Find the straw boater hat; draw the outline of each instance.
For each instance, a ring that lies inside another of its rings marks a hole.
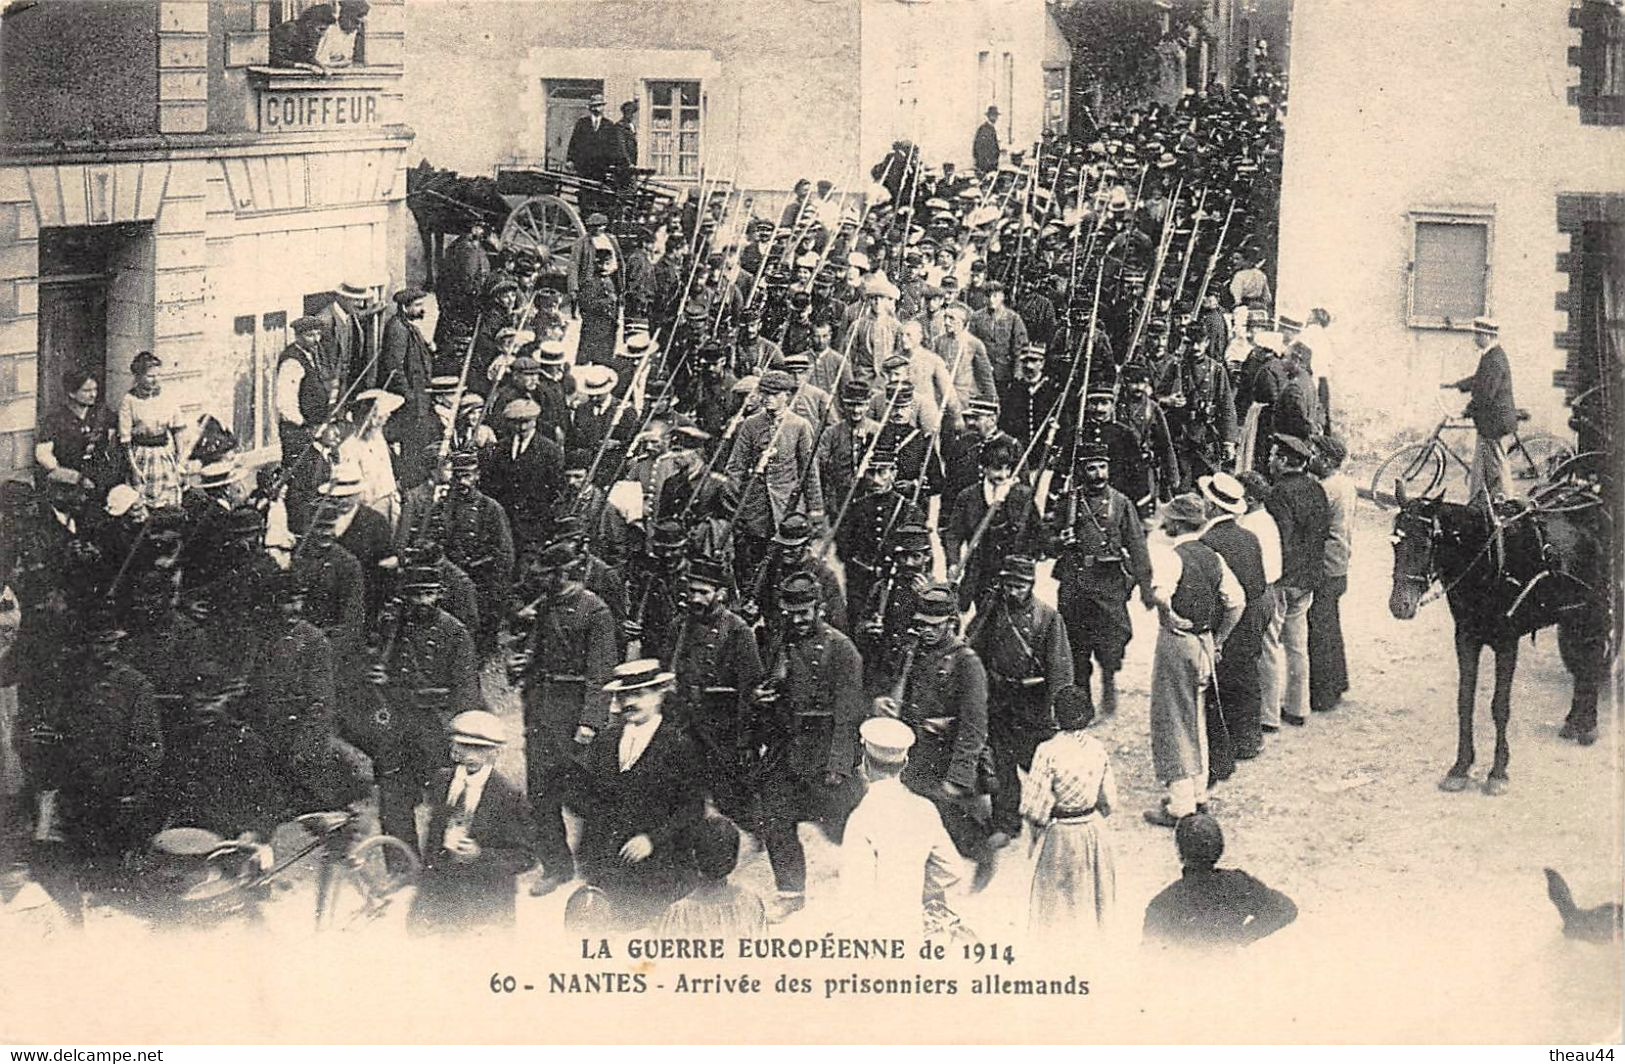
[[[205,490],[225,487],[241,479],[243,473],[233,460],[226,460],[208,464],[202,467],[200,485]]]
[[[387,389],[366,389],[354,397],[357,404],[368,402],[373,403],[381,418],[387,419],[391,415],[405,403],[404,397]]]
[[[1245,514],[1247,507],[1244,486],[1231,474],[1221,472],[1211,475],[1206,475],[1198,478],[1198,486],[1203,496],[1211,503],[1223,511],[1236,515]]]
[[[663,670],[661,662],[657,659],[650,658],[630,661],[615,667],[612,680],[603,686],[607,693],[616,694],[669,685],[675,680],[675,673]]]
[[[576,367],[573,373],[576,383],[583,394],[590,397],[611,394],[618,383],[618,374],[610,367],[594,363]]]
[[[370,298],[370,290],[366,285],[357,279],[352,278],[341,282],[336,290],[338,295],[351,299],[363,301]]]

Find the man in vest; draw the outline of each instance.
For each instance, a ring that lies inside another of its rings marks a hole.
[[[1235,761],[1255,758],[1262,750],[1258,659],[1260,654],[1264,621],[1272,606],[1260,538],[1236,520],[1248,511],[1244,486],[1228,473],[1199,477],[1198,486],[1207,503],[1210,521],[1200,540],[1217,552],[1238,579],[1246,598],[1245,612],[1225,643],[1225,652],[1215,667],[1213,711],[1208,714],[1208,735],[1210,751],[1210,782],[1219,782],[1233,773]]]
[[[1159,807],[1145,812],[1145,819],[1156,826],[1174,827],[1181,817],[1206,810],[1206,787],[1209,768],[1203,697],[1213,673],[1216,653],[1240,619],[1245,605],[1245,592],[1223,559],[1198,537],[1208,520],[1202,496],[1189,492],[1173,499],[1163,511],[1162,526],[1167,538],[1152,555],[1151,595],[1159,617],[1159,632],[1153,658],[1150,705],[1151,740],[1154,772],[1169,792]]]
[[[310,447],[315,429],[330,417],[342,389],[338,365],[330,358],[323,341],[325,324],[319,316],[304,316],[295,320],[292,327],[294,341],[278,357],[274,393],[282,460],[285,467],[302,458]]]
[[[1507,493],[1509,484],[1507,457],[1501,440],[1515,429],[1517,417],[1508,358],[1498,341],[1498,324],[1491,319],[1480,317],[1473,321],[1474,342],[1482,353],[1475,373],[1447,386],[1472,395],[1464,413],[1475,423],[1477,439],[1469,486],[1469,499],[1486,494],[1490,500]]]

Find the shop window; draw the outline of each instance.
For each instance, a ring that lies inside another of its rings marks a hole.
[[[647,83],[649,128],[648,163],[658,176],[692,178],[699,177],[701,151],[702,109],[701,83],[697,81],[651,81]]]
[[[1488,209],[1416,210],[1410,212],[1412,244],[1409,267],[1408,323],[1411,327],[1470,330],[1473,318],[1488,312],[1493,216]]]
[[[1570,63],[1580,69],[1579,84],[1569,89],[1569,102],[1580,109],[1582,123],[1597,125],[1625,125],[1625,0],[1582,0],[1571,11],[1570,25],[1581,29],[1580,47],[1570,49]]]

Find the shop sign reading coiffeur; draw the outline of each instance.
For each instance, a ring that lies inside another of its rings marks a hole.
[[[375,126],[379,124],[379,94],[375,92],[304,90],[295,92],[270,90],[260,93],[260,132],[295,132]]]

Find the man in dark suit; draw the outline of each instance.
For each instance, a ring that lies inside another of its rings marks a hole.
[[[370,297],[369,288],[353,280],[341,283],[336,290],[333,302],[316,314],[323,322],[328,364],[336,366],[343,387],[355,383],[357,390],[372,387],[376,379],[369,346],[369,329],[365,307]]]
[[[631,181],[631,172],[638,162],[637,118],[639,107],[637,100],[627,100],[620,105],[621,117],[615,127],[619,135],[620,171],[619,175],[623,183],[629,185]]]
[[[512,926],[515,922],[515,877],[530,865],[534,836],[525,803],[514,786],[495,771],[495,763],[507,739],[501,719],[481,709],[460,713],[449,722],[452,768],[440,770],[425,791],[424,800],[431,810],[423,848],[424,861],[409,919],[414,928],[421,931],[461,931],[483,927]]]
[[[433,374],[434,354],[421,326],[426,312],[427,294],[417,288],[405,288],[393,296],[398,312],[384,324],[377,375],[383,387],[405,398],[404,408],[392,417],[386,435],[391,442],[401,441],[404,445],[422,434],[436,429],[432,400],[427,389]]]
[[[579,796],[572,804],[583,820],[576,864],[586,882],[606,896],[620,925],[630,929],[646,924],[686,890],[692,878],[692,855],[687,844],[688,834],[704,815],[698,760],[688,736],[662,717],[662,705],[676,678],[655,659],[642,659],[618,666],[606,688],[613,700],[610,726],[598,734],[589,748]]]
[[[605,99],[600,92],[590,98],[587,115],[579,119],[573,129],[566,153],[566,160],[582,177],[595,182],[601,182],[618,161],[624,158],[621,127],[607,121],[604,115]]]
[[[528,398],[513,398],[500,410],[506,429],[502,438],[488,448],[482,458],[482,482],[488,495],[502,505],[508,516],[511,531],[517,543],[540,542],[548,532],[563,489],[564,452],[558,443],[537,430],[540,405]]]
[[[986,111],[986,121],[978,127],[973,143],[973,161],[978,174],[985,174],[998,170],[1000,158],[1000,147],[996,125],[1000,114],[997,107],[991,105]]]
[[[1508,357],[1498,341],[1498,324],[1491,319],[1482,317],[1473,320],[1474,342],[1482,353],[1475,374],[1446,386],[1472,394],[1464,414],[1474,422],[1477,433],[1476,449],[1469,480],[1469,499],[1486,494],[1491,500],[1508,492],[1510,477],[1505,449],[1501,441],[1516,428],[1517,416]]]

